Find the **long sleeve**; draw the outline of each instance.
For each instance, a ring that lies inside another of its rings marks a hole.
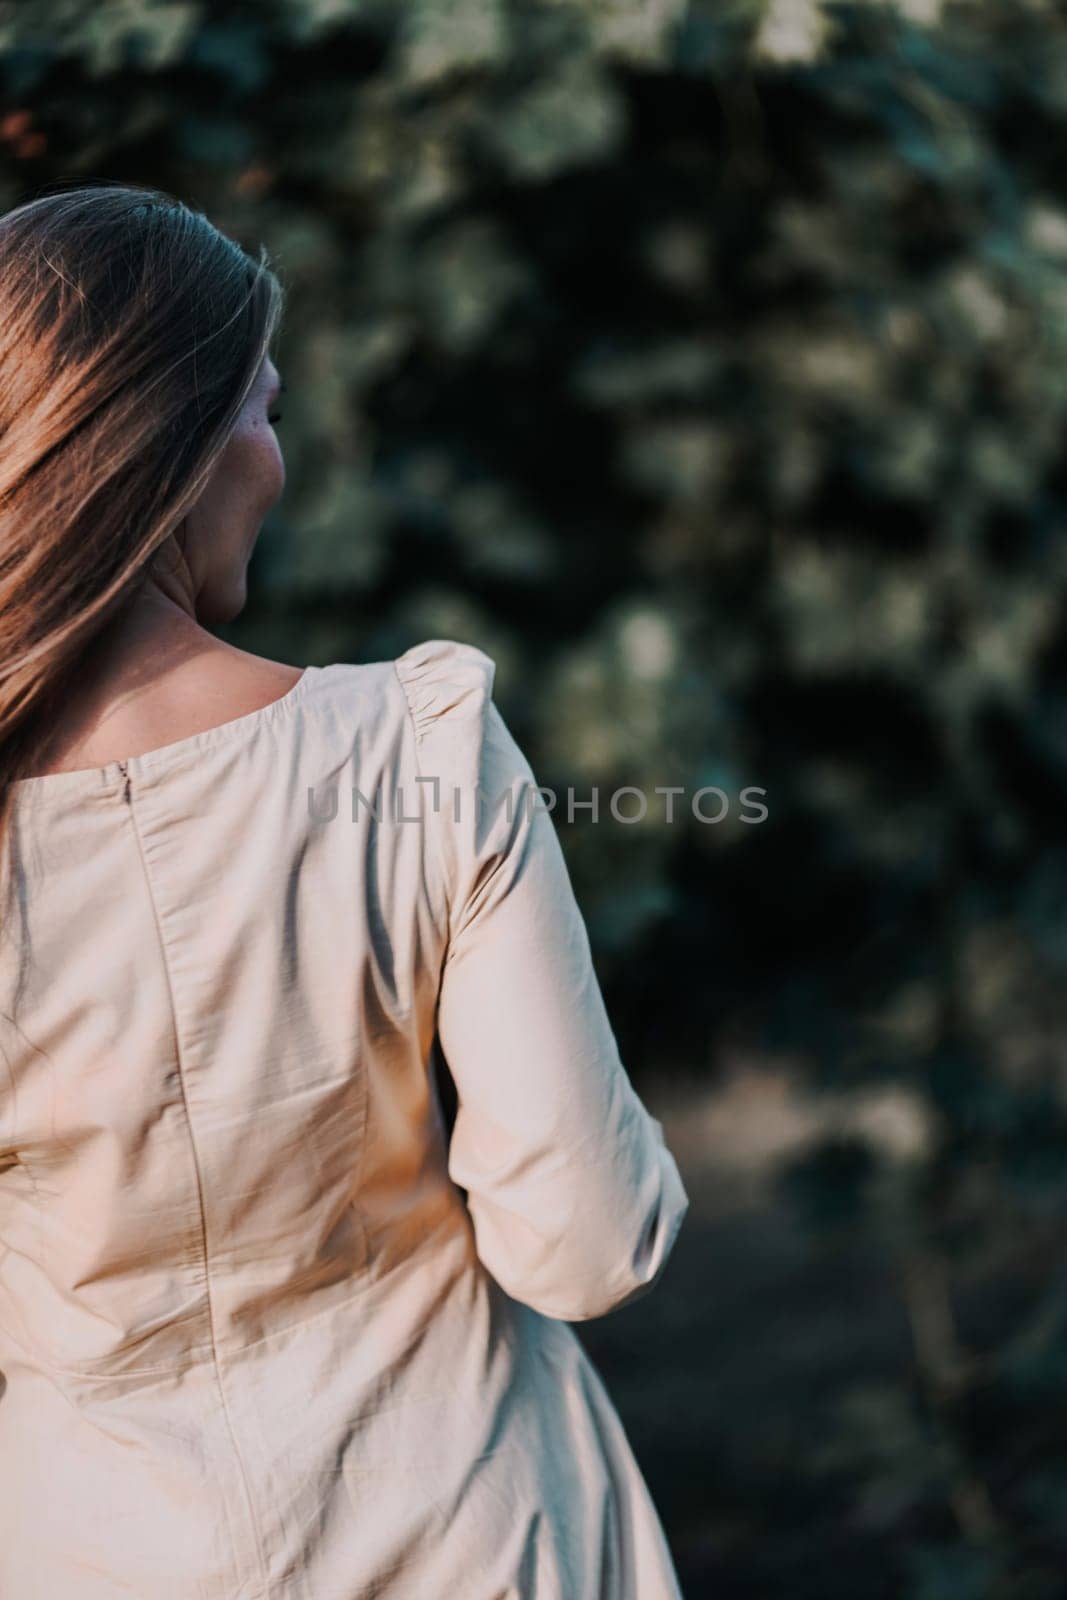
[[[660,1125],[643,1106],[624,1069],[595,973],[588,937],[553,823],[544,807],[531,769],[491,697],[495,664],[483,651],[450,640],[430,640],[408,651],[395,663],[412,712],[427,821],[449,910],[449,938],[438,999],[437,1032],[456,1087],[458,1104],[449,1153],[449,1176],[466,1191],[480,1259],[508,1294],[549,1316],[574,1322],[600,1316],[646,1293],[660,1276],[690,1204]]]

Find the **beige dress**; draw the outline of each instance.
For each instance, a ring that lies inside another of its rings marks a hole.
[[[648,1290],[663,1269],[689,1204],[674,1161],[621,1065],[553,822],[532,797],[536,780],[491,698],[494,662],[477,648],[434,638],[390,661],[311,668],[279,702],[126,762],[26,779],[17,788],[15,827],[21,906],[0,947],[0,1589],[3,1600],[667,1600],[680,1595],[660,1523],[613,1406],[569,1322],[601,1315]],[[449,1143],[430,1067],[435,1030],[457,1086],[460,1107]]]

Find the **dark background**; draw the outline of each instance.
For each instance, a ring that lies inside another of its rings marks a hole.
[[[288,490],[264,527],[234,643],[296,664],[385,659],[430,636],[477,643],[497,661],[496,700],[542,782],[562,796],[557,821],[626,1066],[677,1155],[693,1204],[665,1276],[651,1296],[579,1331],[614,1396],[668,1532],[688,1600],[1061,1600],[1067,1593],[1067,1076],[1063,1040],[1067,939],[1067,540],[1067,20],[1044,3],[831,5],[812,0],[278,0],[261,4],[0,2],[0,206],[69,179],[150,181],[184,197],[253,250],[265,243],[289,293],[280,345]],[[649,796],[646,819],[626,826],[603,812],[622,784]],[[728,796],[722,822],[699,822],[689,801],[706,784]],[[601,822],[563,815],[567,789],[601,792]],[[765,789],[766,822],[742,822],[745,785]],[[683,786],[670,824],[655,786]]]

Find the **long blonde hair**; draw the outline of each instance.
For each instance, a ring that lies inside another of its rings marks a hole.
[[[283,291],[262,245],[257,260],[181,200],[147,185],[92,183],[47,192],[0,216],[0,874],[4,912],[10,907],[9,827],[15,781],[26,774],[87,646],[144,580],[152,554],[181,524],[212,472],[268,352],[283,311]]]

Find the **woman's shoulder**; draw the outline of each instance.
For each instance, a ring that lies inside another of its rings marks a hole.
[[[411,646],[393,661],[393,667],[402,687],[417,737],[420,742],[439,730],[454,732],[458,724],[484,722],[491,712],[496,663],[488,653],[474,645],[449,638],[430,638]]]
[[[493,698],[496,661],[479,647],[452,639],[432,638],[412,646],[393,662],[414,728],[418,763],[427,782],[434,775],[474,793],[470,807],[497,805],[509,832],[517,793],[538,786],[531,764]],[[491,846],[498,831],[478,817],[481,844]]]
[[[339,663],[330,669],[305,668],[244,650],[214,638],[198,638],[196,646],[124,663],[106,673],[86,673],[72,694],[37,771],[44,775],[123,762],[240,722],[278,702],[287,701],[302,679],[316,677],[329,697],[342,696],[354,716],[365,689],[373,703],[372,718],[403,712],[409,716],[419,743],[440,727],[453,736],[462,725],[483,724],[490,710],[495,668],[493,658],[477,647],[457,640],[437,638],[419,641],[397,657],[377,662]],[[397,691],[393,698],[380,692],[389,680]]]

